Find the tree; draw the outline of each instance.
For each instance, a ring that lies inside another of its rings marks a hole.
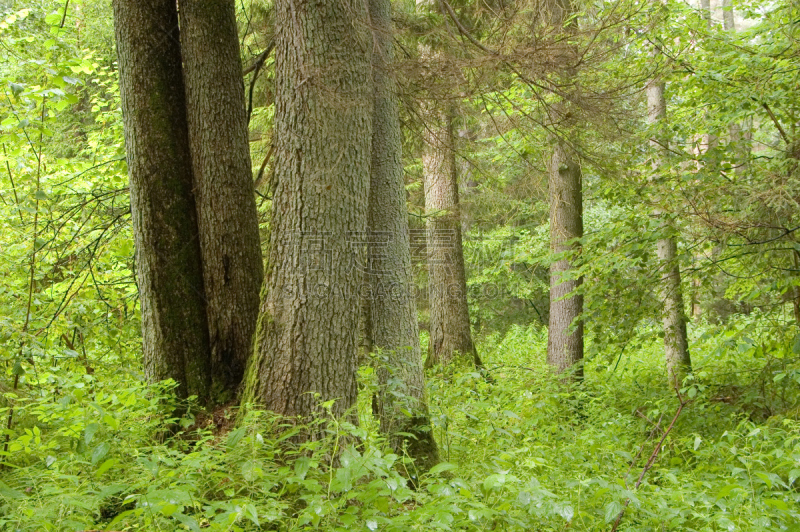
[[[375,43],[372,55],[372,72],[374,87],[374,105],[368,223],[370,231],[368,254],[369,310],[370,340],[383,356],[377,370],[381,388],[379,410],[381,431],[389,437],[393,448],[399,454],[406,452],[417,460],[416,464],[423,472],[438,462],[438,450],[431,428],[428,412],[413,286],[406,195],[403,176],[402,140],[395,81],[390,71],[393,58],[391,4],[389,0],[370,0],[370,17]]]
[[[681,275],[678,261],[677,246],[674,228],[665,214],[657,212],[661,219],[661,228],[664,234],[657,242],[657,254],[661,273],[660,288],[660,295],[663,306],[662,311],[662,319],[664,331],[664,347],[668,378],[671,388],[679,387],[686,374],[691,368],[691,361],[689,352],[685,314],[681,283]],[[646,87],[647,103],[647,121],[652,126],[656,126],[666,118],[665,82],[657,78],[650,81]],[[658,173],[665,164],[666,141],[654,138],[650,140],[651,147],[656,154],[653,159],[653,170]]]
[[[448,364],[456,355],[471,359],[476,366],[482,365],[471,336],[465,272],[454,145],[452,117],[450,112],[439,109],[429,109],[424,111],[425,120],[423,163],[426,222],[426,230],[430,315],[430,348],[425,367]]]
[[[275,176],[266,280],[256,333],[255,350],[247,370],[244,401],[255,401],[282,415],[307,417],[315,412],[322,401],[338,417],[352,408],[356,400],[357,339],[359,290],[362,284],[371,148],[372,109],[371,56],[372,42],[366,2],[347,4],[334,0],[276,1]]]
[[[180,1],[181,40],[188,120],[203,267],[215,397],[222,402],[235,393],[241,383],[252,346],[259,304],[259,292],[263,278],[263,270],[249,149],[247,122],[234,0],[189,1]]]
[[[559,135],[553,135],[553,149],[548,168],[548,191],[550,207],[550,242],[551,252],[559,256],[550,266],[550,312],[549,319],[547,361],[558,374],[572,369],[582,361],[584,345],[583,323],[580,318],[583,311],[583,295],[576,292],[582,281],[574,276],[571,254],[581,247],[577,240],[583,237],[582,171],[574,147],[567,139]],[[552,7],[551,20],[556,29],[564,27],[566,33],[575,33],[577,22],[569,17],[575,11],[569,0],[560,0]],[[566,42],[562,47],[556,61],[560,68],[558,74],[563,80],[562,86],[574,83],[576,73],[572,67],[577,51],[574,46]],[[551,123],[568,131],[574,126],[567,101],[561,101],[551,107]],[[583,370],[578,366],[575,376],[580,378]]]
[[[658,239],[657,249],[661,279],[660,290],[663,307],[661,319],[664,325],[664,354],[667,364],[667,370],[670,386],[674,387],[679,386],[693,365],[689,353],[689,344],[686,332],[686,315],[683,306],[683,291],[681,287],[681,273],[678,261],[678,245],[674,234],[675,230],[664,213],[657,213],[662,219],[661,229],[665,233],[663,237]],[[647,122],[655,126],[665,118],[667,105],[664,96],[664,82],[655,78],[647,86]],[[653,170],[659,171],[664,164],[665,141],[654,139],[649,142],[657,154],[653,160]]]
[[[426,241],[428,272],[428,288],[430,311],[430,345],[425,367],[448,364],[457,356],[471,359],[478,368],[482,365],[472,338],[467,296],[458,188],[458,180],[453,131],[453,108],[448,104],[442,105],[432,97],[421,105],[420,113],[423,120],[423,183],[426,218]],[[452,77],[447,71],[448,66],[442,53],[431,49],[426,43],[419,46],[421,59],[427,72],[427,83],[432,87],[442,80]],[[417,8],[427,8],[431,2],[427,0],[418,0]]]
[[[196,395],[202,400],[208,399],[210,380],[209,338],[205,310],[201,256],[196,219],[187,122],[181,66],[177,11],[174,0],[115,0],[113,4],[126,146],[130,180],[130,192],[136,255],[136,270],[141,304],[144,365],[146,377],[153,382],[170,378],[179,383],[178,393],[182,396]]]

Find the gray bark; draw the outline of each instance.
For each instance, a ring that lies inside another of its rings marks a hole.
[[[395,81],[390,71],[393,57],[391,6],[390,0],[370,0],[370,16],[375,42],[372,56],[374,91],[374,108],[368,224],[371,232],[368,250],[368,270],[370,311],[368,321],[371,326],[370,338],[380,355],[377,372],[381,389],[378,405],[381,431],[387,435],[395,452],[411,456],[420,470],[426,471],[438,462],[438,450],[432,431],[428,412],[412,274],[408,219],[402,160],[402,138]]]
[[[550,308],[549,317],[547,362],[558,375],[572,370],[572,378],[580,379],[584,373],[581,366],[584,348],[584,326],[580,317],[583,311],[583,295],[572,293],[581,287],[582,279],[573,277],[573,266],[568,258],[561,258],[550,265]],[[552,254],[560,254],[581,249],[579,244],[574,241],[583,235],[582,174],[577,154],[564,138],[553,137],[553,150],[548,169],[548,190],[550,206],[550,246]],[[567,24],[563,30],[569,34],[578,28],[575,20],[567,22],[574,9],[569,0],[558,0],[551,7],[551,22],[557,29]],[[562,71],[558,73],[562,79],[562,85],[566,85],[574,80],[576,74],[571,66],[577,53],[575,46],[566,43],[558,53]],[[575,125],[566,102],[558,102],[551,110],[552,122],[568,133]]]
[[[337,0],[277,0],[275,10],[277,26],[276,43],[275,183],[271,220],[267,277],[256,331],[255,350],[248,367],[244,401],[255,401],[282,415],[307,417],[315,412],[319,403],[330,401],[332,415],[340,416],[354,407],[357,396],[356,372],[360,290],[362,284],[371,152],[372,108],[371,52],[373,43],[368,26],[367,2],[344,3]]]
[[[691,368],[691,360],[689,355],[685,312],[681,284],[681,277],[678,260],[676,238],[672,235],[674,231],[667,218],[662,216],[662,229],[666,235],[657,241],[657,253],[662,274],[660,285],[660,296],[663,304],[662,317],[664,332],[664,347],[668,379],[671,387],[679,387],[684,377]],[[653,80],[647,85],[648,123],[656,124],[666,118],[666,102],[664,94],[665,84],[659,80]],[[653,160],[653,168],[657,172],[663,164],[664,141],[659,142],[653,139],[650,147],[657,153]]]
[[[722,0],[723,20],[723,27],[725,31],[734,32],[736,31],[735,26],[734,11],[732,3],[732,0]]]
[[[457,356],[471,359],[478,368],[481,363],[472,339],[466,288],[466,278],[463,251],[459,199],[451,114],[440,109],[431,108],[422,110],[427,123],[423,134],[424,142],[422,159],[423,165],[427,242],[427,252],[430,313],[430,349],[425,365],[429,367],[448,364]]]
[[[573,267],[568,258],[561,258],[550,265],[550,306],[548,336],[547,362],[559,374],[574,368],[576,378],[582,377],[582,370],[579,366],[583,358],[584,341],[583,322],[579,319],[583,311],[583,295],[577,294],[569,295],[580,287],[582,280],[571,275]],[[581,168],[573,151],[562,141],[556,141],[549,166],[550,234],[551,252],[557,254],[573,251],[580,246],[572,241],[583,236],[582,179]]]
[[[207,399],[210,380],[209,338],[205,313],[201,256],[195,210],[187,122],[185,111],[177,12],[174,0],[114,0],[113,5],[120,78],[124,131],[130,182],[131,207],[136,255],[136,269],[141,307],[145,377],[152,382],[171,378],[179,383],[179,396],[197,395],[202,402]]]
[[[711,8],[710,0],[701,0],[700,4],[701,14],[704,19],[708,22],[708,26],[710,27],[712,23]]]
[[[207,306],[215,396],[220,402],[228,399],[239,389],[250,354],[258,311],[263,270],[249,149],[246,112],[234,0],[181,0],[179,5],[187,108]]]

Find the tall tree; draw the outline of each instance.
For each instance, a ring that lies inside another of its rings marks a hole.
[[[336,0],[278,0],[276,4],[275,155],[275,177],[266,283],[256,333],[255,350],[248,369],[244,400],[260,402],[271,410],[289,416],[309,416],[320,402],[330,402],[333,415],[342,415],[356,404],[357,339],[359,297],[365,256],[363,238],[366,224],[371,153],[372,109],[371,51],[373,46],[366,1],[347,3]]]
[[[451,111],[435,108],[424,110],[425,125],[423,155],[424,194],[426,215],[427,251],[430,315],[430,348],[426,362],[426,367],[449,364],[456,355],[468,358],[478,367],[481,363],[471,333],[464,261],[459,200],[452,117]]]
[[[179,383],[178,391],[182,396],[195,395],[207,400],[210,381],[209,337],[206,320],[201,255],[196,218],[186,113],[185,108],[176,4],[174,0],[114,0],[113,5],[119,69],[125,139],[130,180],[130,194],[136,257],[136,270],[141,306],[145,374],[151,382],[171,378]]]
[[[217,400],[225,400],[239,388],[250,355],[258,311],[263,270],[249,149],[247,121],[234,0],[182,0],[179,5],[186,98],[206,297],[215,395]]]
[[[372,141],[372,157],[368,216],[370,233],[368,253],[368,267],[371,335],[371,342],[383,355],[377,371],[381,388],[378,405],[381,431],[388,436],[395,451],[399,453],[408,452],[421,470],[426,471],[438,461],[438,450],[433,434],[428,413],[412,275],[408,220],[402,161],[402,134],[400,125],[396,84],[391,69],[393,58],[393,37],[391,17],[391,4],[389,0],[370,0],[370,18],[375,42],[372,55],[372,72],[374,87],[374,107]]]
[[[687,372],[692,366],[689,352],[685,314],[675,232],[667,217],[662,213],[656,213],[661,216],[663,236],[657,243],[657,252],[661,274],[660,295],[663,304],[662,317],[664,332],[664,344],[667,372],[670,386],[679,387]],[[651,125],[657,125],[666,118],[665,84],[661,79],[654,79],[646,86],[648,121]],[[653,168],[657,173],[664,164],[665,141],[654,138],[649,143],[656,154],[653,159]]]
[[[454,141],[452,105],[436,101],[435,95],[421,106],[420,112],[424,121],[422,158],[424,196],[426,215],[426,242],[428,269],[428,285],[430,313],[430,346],[425,366],[446,365],[457,356],[471,359],[477,367],[482,365],[472,338],[467,297],[458,188],[458,180]],[[420,56],[429,75],[427,81],[432,87],[444,79],[452,78],[447,73],[448,66],[441,52],[431,49],[431,45],[419,44]],[[431,0],[417,0],[417,7],[422,10],[429,9],[432,4]]]
[[[550,310],[549,319],[547,361],[558,374],[575,368],[574,376],[580,378],[582,370],[579,366],[583,358],[584,342],[583,323],[580,317],[583,311],[583,296],[574,292],[580,287],[582,280],[574,277],[571,259],[565,255],[578,249],[577,240],[583,236],[582,173],[577,154],[572,144],[564,137],[554,135],[553,150],[548,169],[548,191],[550,206],[550,241],[551,253],[563,255],[550,266]],[[570,16],[575,12],[570,0],[557,0],[551,7],[550,20],[557,31],[564,31],[568,34],[575,32],[577,22]],[[557,76],[561,78],[560,86],[567,87],[574,83],[576,74],[572,66],[577,56],[575,46],[566,41],[558,53],[557,62],[560,66]],[[551,122],[560,130],[568,132],[575,127],[568,101],[561,101],[551,107]]]

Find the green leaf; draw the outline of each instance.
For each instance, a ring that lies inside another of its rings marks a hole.
[[[623,507],[621,503],[617,501],[612,501],[605,505],[604,518],[607,523],[615,520],[620,513],[622,511]]]
[[[716,494],[716,499],[720,499],[725,497],[733,491],[733,490],[742,489],[740,485],[734,484],[729,484],[725,486]]]
[[[176,512],[179,508],[179,506],[175,504],[171,503],[167,503],[160,508],[160,512],[164,515],[166,516],[170,516]]]
[[[85,444],[89,445],[93,439],[96,433],[100,427],[98,423],[89,423],[84,430],[84,434],[83,436]]]
[[[111,458],[102,463],[98,468],[96,472],[97,476],[101,475],[119,463],[119,460],[115,458]]]
[[[94,449],[92,453],[91,460],[92,465],[95,465],[106,456],[110,449],[110,444],[107,442],[103,442]]]
[[[789,509],[788,505],[784,501],[777,499],[764,499],[763,501],[766,505],[771,506],[779,510],[784,511],[788,511]]]
[[[22,499],[25,497],[23,493],[10,487],[6,484],[0,480],[0,495],[6,499]]]
[[[258,511],[256,507],[252,504],[249,503],[244,506],[244,513],[247,518],[257,526],[255,527],[260,527],[258,516]]]
[[[49,14],[45,17],[45,22],[48,24],[52,25],[56,25],[60,24],[63,15],[57,12],[54,12]]]
[[[489,476],[485,479],[483,483],[483,487],[484,491],[491,491],[499,487],[505,483],[506,478],[504,474],[494,474]]]
[[[457,468],[457,466],[451,463],[443,462],[436,465],[429,470],[430,475],[436,475],[445,471],[453,470]]]
[[[227,440],[227,447],[231,448],[235,447],[241,440],[245,434],[245,427],[241,427],[236,429],[229,434]]]

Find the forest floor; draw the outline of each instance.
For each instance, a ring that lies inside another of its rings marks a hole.
[[[545,368],[546,330],[517,327],[482,338],[481,353],[494,382],[467,368],[439,369],[429,376],[429,401],[442,463],[421,475],[406,458],[389,453],[368,407],[375,388],[372,368],[361,369],[360,426],[344,422],[328,423],[330,438],[296,446],[290,437],[302,427],[290,426],[263,412],[251,410],[237,426],[235,409],[203,414],[196,410],[177,420],[166,419],[174,404],[167,386],[144,386],[136,371],[98,364],[94,375],[40,367],[37,386],[23,386],[15,393],[4,389],[6,402],[16,404],[14,429],[9,432],[4,471],[0,471],[0,530],[387,530],[622,530],[633,531],[800,530],[800,423],[798,419],[799,345],[780,345],[762,340],[771,336],[745,320],[722,327],[706,325],[696,328],[692,345],[695,370],[679,395],[667,388],[662,367],[660,341],[656,333],[636,348],[599,355],[587,362],[585,382],[568,388],[551,378]],[[177,435],[164,435],[164,425],[180,427]]]

